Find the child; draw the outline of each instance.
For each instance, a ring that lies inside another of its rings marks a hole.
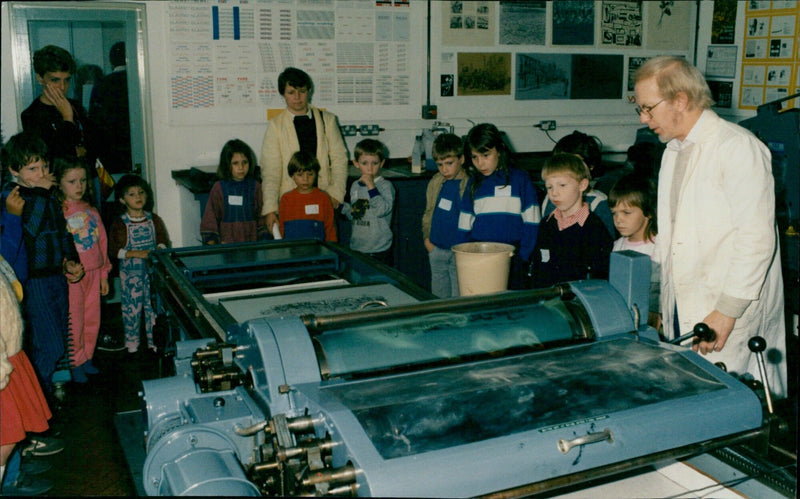
[[[378,174],[385,161],[386,155],[386,148],[380,141],[373,139],[364,139],[355,146],[353,163],[361,173],[361,177],[352,184],[350,191],[350,203],[344,204],[343,214],[353,222],[350,247],[355,250],[369,255],[390,266],[393,261],[391,250],[393,235],[390,224],[392,215],[395,191],[392,184]]]
[[[309,237],[336,242],[337,238],[333,207],[330,197],[316,186],[316,181],[320,166],[316,156],[306,151],[297,151],[291,156],[288,166],[288,173],[296,185],[295,189],[284,194],[281,198],[279,205],[279,223],[282,236],[287,239],[295,239]]]
[[[459,228],[469,240],[508,243],[517,247],[510,264],[508,289],[522,289],[524,276],[536,241],[540,219],[539,202],[533,183],[527,173],[510,166],[510,150],[503,139],[501,132],[492,124],[485,123],[474,126],[468,134],[466,142],[471,160],[471,177],[468,184],[468,194],[463,197],[461,213],[459,217]]]
[[[567,153],[557,153],[550,157],[543,166],[542,175],[549,196],[556,209],[541,226],[532,261],[532,285],[536,288],[548,287],[561,282],[591,278],[608,279],[609,256],[614,242],[599,217],[591,211],[583,196],[589,185],[590,174],[587,166],[579,156]]]
[[[460,296],[454,255],[450,248],[454,245],[464,241],[464,234],[457,229],[461,202],[468,180],[468,175],[462,167],[464,163],[464,150],[461,138],[453,134],[446,133],[438,136],[434,141],[432,150],[438,171],[429,182],[426,193],[426,208],[422,218],[422,229],[425,246],[428,252],[431,271],[431,292],[441,298]]]
[[[246,143],[238,139],[232,139],[225,144],[221,152],[217,175],[221,179],[212,186],[202,219],[200,228],[203,244],[221,244],[262,240],[269,237],[265,218],[261,214],[263,201],[261,184],[256,178],[256,162],[254,152]]]
[[[62,203],[64,216],[67,222],[67,230],[71,233],[85,272],[84,278],[79,282],[69,284],[70,330],[72,341],[71,361],[73,382],[82,383],[88,382],[86,374],[97,374],[98,370],[93,366],[92,361],[100,327],[101,296],[107,295],[109,291],[108,274],[111,269],[107,251],[108,239],[99,213],[90,203],[92,197],[89,181],[89,168],[85,161],[78,158],[67,159],[57,158],[54,163],[57,181],[60,187],[57,197]]]
[[[602,162],[601,143],[598,138],[578,131],[574,132],[560,139],[553,148],[553,153],[571,153],[580,156],[586,164],[592,177],[596,177],[602,168]],[[593,187],[590,180],[590,186],[584,194],[584,201],[588,204],[591,211],[600,217],[613,239],[616,235],[614,224],[608,205],[606,192]],[[542,218],[546,220],[555,209],[555,207],[546,195],[542,203]]]
[[[58,362],[65,353],[65,342],[68,332],[68,282],[79,282],[83,276],[84,272],[71,235],[67,230],[60,203],[52,196],[50,190],[56,183],[46,161],[47,147],[40,137],[29,132],[23,132],[12,137],[3,149],[3,163],[17,184],[14,188],[5,190],[0,207],[6,208],[5,197],[12,198],[17,192],[24,201],[20,218],[23,238],[13,241],[4,237],[3,254],[15,255],[21,252],[26,252],[28,276],[25,286],[25,313],[31,329],[31,358],[46,394],[52,395],[53,387],[52,377]]]
[[[14,465],[11,457],[16,445],[26,438],[26,432],[45,432],[49,426],[48,421],[52,415],[28,357],[22,348],[24,327],[19,305],[23,295],[22,286],[16,277],[10,265],[0,255],[0,307],[2,311],[3,323],[0,329],[0,419],[2,423],[0,431],[0,483],[4,480],[5,468],[9,466],[9,476],[13,471],[15,478],[10,478],[1,492],[5,495],[22,495],[21,484],[16,480],[22,477],[18,469],[11,469]],[[28,490],[36,489],[36,495],[43,494],[53,485],[45,480],[34,484],[29,483],[25,485]],[[15,466],[20,467],[18,458]]]
[[[657,234],[656,203],[657,197],[654,184],[644,176],[637,174],[630,174],[620,178],[610,192],[609,201],[616,228],[622,236],[613,244],[613,251],[631,250],[646,254],[651,257],[650,298],[648,324],[660,331],[661,326],[660,303],[660,267],[656,243]]]
[[[150,251],[159,248],[165,248],[170,244],[165,225],[159,216],[147,210],[150,193],[150,187],[144,179],[135,175],[125,175],[115,184],[115,193],[117,200],[125,209],[124,213],[113,221],[109,233],[109,254],[119,259],[120,290],[123,324],[125,332],[125,344],[130,354],[139,350],[142,313],[144,317],[148,349],[155,351],[156,347],[153,341],[153,327],[156,319],[150,298],[150,286],[146,263]]]

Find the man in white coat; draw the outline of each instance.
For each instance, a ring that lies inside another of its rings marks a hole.
[[[701,73],[681,57],[660,56],[648,60],[634,75],[636,102],[640,121],[654,131],[666,145],[659,177],[657,215],[660,251],[663,256],[661,279],[661,307],[666,335],[690,332],[696,323],[705,322],[716,334],[715,340],[696,343],[692,346],[712,363],[723,362],[729,372],[741,375],[747,372],[759,378],[757,358],[748,348],[748,340],[757,334],[767,340],[765,358],[768,382],[774,395],[785,398],[787,386],[784,297],[775,213],[775,202],[770,150],[745,128],[724,120],[711,110],[711,93]]]

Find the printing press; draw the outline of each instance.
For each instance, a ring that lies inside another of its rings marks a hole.
[[[685,347],[665,343],[646,325],[650,258],[631,252],[613,253],[611,279],[570,282],[546,289],[437,300],[391,269],[332,243],[296,241],[154,251],[151,274],[157,307],[179,338],[174,347],[175,376],[143,382],[146,458],[142,474],[147,495],[289,496],[326,495],[395,497],[530,496],[664,461],[752,443],[751,448],[766,446],[771,425],[756,383],[753,389]],[[796,479],[787,474],[766,485],[783,495]],[[754,466],[759,457],[747,450],[746,462]],[[715,425],[697,423],[716,419]]]

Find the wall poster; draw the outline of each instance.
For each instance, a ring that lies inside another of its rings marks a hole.
[[[412,7],[407,1],[367,2],[268,2],[240,0],[170,1],[167,56],[170,60],[170,122],[175,124],[216,123],[264,123],[268,109],[283,108],[285,104],[277,89],[277,76],[290,65],[308,72],[314,83],[313,103],[320,107],[333,109],[339,115],[350,106],[369,106],[373,109],[384,109],[387,116],[416,116],[422,99],[410,90],[418,87],[421,77],[418,70],[413,71],[409,53],[420,50],[422,41],[411,37]]]
[[[800,92],[800,31],[800,2],[774,1],[748,1],[745,16],[744,54],[741,71],[741,83],[739,101],[739,108],[754,109],[763,104],[784,98]],[[783,103],[783,108],[800,108],[799,99],[796,98]]]

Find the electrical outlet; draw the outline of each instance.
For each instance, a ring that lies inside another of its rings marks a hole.
[[[380,134],[381,129],[378,124],[361,124],[358,131],[362,136],[375,136]]]
[[[556,121],[554,120],[541,120],[538,125],[534,125],[544,131],[549,131],[556,130]]]
[[[346,137],[350,136],[354,136],[358,134],[358,129],[356,125],[341,125],[340,128],[342,135]]]
[[[422,106],[422,119],[436,119],[438,114],[437,107],[436,105],[432,105],[428,104]]]

